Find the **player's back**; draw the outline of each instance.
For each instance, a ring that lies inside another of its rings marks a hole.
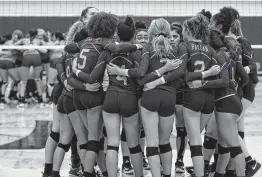
[[[216,64],[215,53],[214,49],[213,49],[208,45],[204,44],[201,42],[192,41],[188,41],[181,45],[186,45],[188,57],[187,66],[188,71],[191,72],[201,72],[205,71],[209,69],[214,65]],[[182,55],[184,54],[179,54]]]
[[[90,74],[96,65],[98,58],[103,49],[103,45],[101,43],[101,39],[99,39],[87,38],[87,39],[81,42],[80,43],[80,51],[79,55],[77,59],[77,68],[82,71],[86,73]]]
[[[122,69],[128,69],[136,67],[140,66],[139,65],[139,64],[135,62],[135,56],[141,56],[141,51],[133,51],[135,52],[116,54],[111,53],[113,54],[108,53],[106,61],[107,65],[111,63],[116,65]],[[137,85],[136,79],[130,77],[122,76],[109,75],[109,85],[108,90],[121,91],[129,91],[135,93],[137,92],[138,83]]]

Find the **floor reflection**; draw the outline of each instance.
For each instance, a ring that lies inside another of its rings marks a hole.
[[[41,120],[33,120],[29,121],[17,122],[1,123],[1,127],[6,128],[8,127],[9,131],[1,131],[0,136],[3,141],[3,138],[5,142],[1,141],[0,149],[41,149],[45,147],[45,144],[50,131],[49,129],[51,121]],[[18,129],[16,123],[25,124],[26,126],[19,127]],[[33,122],[35,126],[31,130],[33,124]],[[28,132],[28,135],[25,135],[26,132]],[[30,133],[27,131],[31,129]]]

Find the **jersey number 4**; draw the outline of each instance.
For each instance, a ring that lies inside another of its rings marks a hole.
[[[84,69],[84,68],[86,64],[86,61],[87,57],[83,54],[86,53],[87,53],[91,50],[89,49],[82,49],[80,54],[79,57],[81,60],[78,60],[77,67],[79,69]],[[83,60],[82,61],[82,62],[79,61]]]

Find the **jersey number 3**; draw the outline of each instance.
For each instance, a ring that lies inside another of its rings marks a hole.
[[[80,61],[78,59],[77,68],[80,69],[84,69],[84,68],[86,64],[86,61],[87,57],[83,54],[86,53],[87,53],[91,50],[89,49],[82,49],[80,54],[79,57],[81,60]],[[79,62],[81,61],[82,59],[82,62]]]
[[[197,68],[193,71],[196,72],[203,72],[205,69],[205,63],[202,61],[197,60],[197,61],[194,62],[194,68]]]

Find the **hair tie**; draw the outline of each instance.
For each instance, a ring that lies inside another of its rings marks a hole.
[[[159,33],[158,36],[162,36],[161,35],[165,37],[166,37],[166,34],[162,33]]]

